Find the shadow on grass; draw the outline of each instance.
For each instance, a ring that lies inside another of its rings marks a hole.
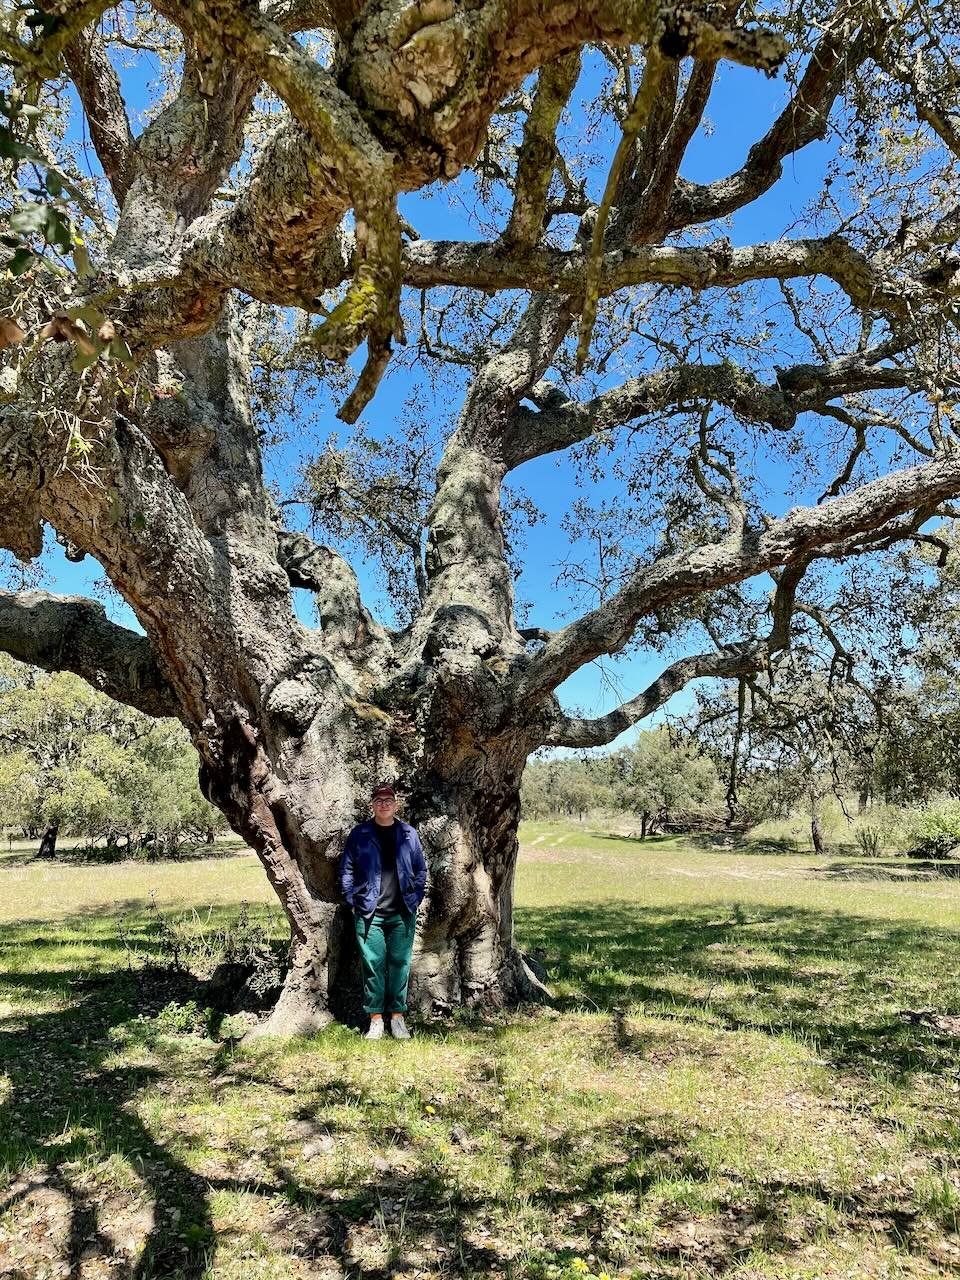
[[[212,846],[202,841],[186,843],[173,854],[151,845],[140,851],[127,846],[60,844],[52,856],[39,856],[39,845],[4,850],[0,847],[0,871],[28,866],[47,867],[80,867],[89,865],[150,866],[220,860],[246,854],[256,856],[240,838],[214,842]]]
[[[674,834],[655,833],[642,837],[638,834],[621,834],[598,830],[589,830],[584,833],[594,839],[608,844],[626,846],[632,848],[652,848],[658,845],[675,843],[679,839],[687,840],[688,836],[679,837]]]
[[[246,1176],[211,1176],[194,1171],[136,1112],[142,1094],[163,1089],[175,1067],[151,1046],[144,1065],[116,1066],[114,1028],[198,993],[187,976],[165,984],[123,971],[115,920],[94,909],[56,924],[64,939],[82,939],[100,958],[78,957],[30,925],[0,926],[0,972],[21,997],[56,1006],[0,1023],[0,1069],[9,1084],[0,1109],[0,1157],[13,1172],[44,1164],[43,1184],[70,1206],[64,1245],[69,1276],[79,1280],[91,1245],[107,1256],[121,1205],[99,1202],[84,1185],[83,1166],[114,1152],[135,1175],[152,1206],[145,1247],[137,1260],[115,1258],[110,1273],[122,1280],[199,1280],[210,1273],[217,1244],[210,1198],[216,1192],[244,1192],[261,1200],[279,1251],[372,1280],[438,1266],[460,1276],[479,1276],[516,1267],[516,1243],[482,1229],[518,1193],[554,1227],[537,1249],[544,1264],[593,1254],[613,1270],[626,1260],[682,1267],[690,1246],[682,1218],[656,1219],[656,1230],[627,1244],[613,1232],[608,1199],[628,1196],[640,1214],[646,1192],[665,1181],[703,1186],[707,1213],[719,1226],[697,1256],[712,1274],[723,1275],[757,1247],[785,1255],[797,1247],[796,1196],[830,1203],[851,1227],[910,1246],[911,1217],[867,1188],[839,1195],[816,1177],[798,1184],[764,1183],[707,1190],[711,1175],[691,1146],[690,1134],[673,1131],[664,1119],[536,1134],[498,1131],[498,1158],[522,1191],[466,1189],[454,1161],[361,1174],[346,1191],[312,1174],[308,1186],[279,1149],[266,1146],[261,1168]],[[896,1018],[894,1004],[929,1003],[940,974],[960,970],[960,934],[799,910],[722,907],[673,913],[612,903],[580,908],[518,909],[518,934],[526,947],[541,947],[566,1003],[609,1011],[620,1053],[637,1052],[619,1010],[637,1003],[673,1019],[803,1037],[835,1064],[895,1072],[954,1070],[958,1040]],[[415,1149],[416,1138],[399,1119],[387,1126],[376,1091],[319,1080],[293,1119],[335,1133],[324,1114],[349,1099],[377,1141],[387,1133],[395,1150]],[[293,1092],[253,1056],[229,1056],[210,1047],[199,1054],[195,1088],[216,1093],[229,1069],[230,1087]],[[491,1130],[490,1098],[480,1089],[440,1118],[473,1134]],[[0,1216],[35,1195],[39,1179],[21,1176],[0,1197]],[[495,1029],[486,1033],[489,1081],[498,1079],[497,1056],[508,1052]],[[147,942],[151,923],[145,918],[126,927]],[[900,969],[906,975],[891,1006],[890,978]],[[944,999],[960,995],[952,984]]]
[[[72,1280],[78,1280],[91,1253],[99,1251],[119,1280],[196,1280],[206,1274],[215,1239],[209,1205],[212,1191],[247,1191],[247,1180],[201,1176],[187,1167],[135,1114],[138,1094],[166,1083],[162,1066],[112,1066],[117,1044],[113,1032],[141,1015],[149,1019],[171,1002],[206,1004],[207,986],[187,972],[164,972],[148,964],[156,944],[157,913],[147,913],[141,900],[118,904],[116,917],[92,906],[63,920],[18,922],[0,927],[0,992],[13,997],[10,1015],[0,1019],[0,1072],[9,1084],[0,1111],[0,1166],[12,1173],[46,1163],[41,1175],[16,1178],[0,1198],[0,1219],[32,1196],[54,1197],[68,1206],[63,1261]],[[126,1208],[100,1202],[85,1189],[84,1167],[109,1157],[117,1153],[141,1181],[151,1207],[146,1242],[136,1262],[124,1263],[110,1237]],[[237,913],[225,907],[202,917],[211,928],[222,927]],[[51,1010],[17,1016],[16,1004],[55,1004]],[[35,1271],[3,1270],[13,1280],[32,1280]],[[217,1059],[211,1055],[210,1072],[217,1070]],[[143,1047],[154,1048],[148,1031]]]
[[[516,927],[521,944],[540,958],[559,994],[560,1008],[585,1007],[604,1012],[642,1004],[644,1012],[738,1030],[793,1036],[815,1047],[817,1053],[835,1066],[892,1077],[922,1072],[956,1074],[960,1039],[901,1016],[901,1011],[931,1006],[960,1015],[960,932],[900,921],[892,922],[797,908],[714,904],[671,911],[614,902],[598,906],[516,909]]]
[[[847,861],[835,859],[825,860],[822,866],[814,869],[819,878],[860,881],[888,881],[898,883],[926,882],[937,880],[960,879],[960,861],[940,859],[912,859],[886,857]]]
[[[796,841],[786,838],[755,838],[741,831],[719,831],[717,832],[693,833],[680,837],[689,845],[699,850],[708,852],[735,853],[740,855],[785,856],[815,856],[811,844]]]

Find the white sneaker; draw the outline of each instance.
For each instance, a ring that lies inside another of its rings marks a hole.
[[[367,1040],[378,1040],[384,1037],[384,1022],[382,1018],[375,1019],[371,1018],[369,1027],[364,1037]]]
[[[405,1040],[411,1038],[411,1034],[406,1025],[403,1014],[393,1014],[390,1020],[390,1028],[392,1037],[396,1039]]]

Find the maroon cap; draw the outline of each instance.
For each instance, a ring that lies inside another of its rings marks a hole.
[[[372,799],[383,798],[396,799],[396,793],[393,787],[388,784],[380,784],[372,791]]]

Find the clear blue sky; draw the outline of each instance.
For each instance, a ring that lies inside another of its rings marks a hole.
[[[770,79],[739,67],[723,66],[705,116],[708,123],[692,141],[681,174],[702,183],[734,171],[743,163],[750,145],[762,135],[788,97],[783,79]],[[570,619],[572,606],[568,594],[556,585],[558,548],[565,540],[559,525],[575,496],[573,470],[564,455],[527,464],[515,477],[544,513],[544,520],[527,533],[523,572],[517,584],[518,595],[536,601],[528,622],[551,627]],[[734,244],[773,239],[788,232],[821,183],[830,151],[825,144],[813,144],[788,162],[781,180],[769,193],[740,214],[724,230]],[[575,675],[560,692],[564,703],[590,715],[601,714],[647,685],[664,664],[664,656],[635,654],[604,664],[594,664]],[[448,187],[440,185],[404,199],[404,213],[424,237],[477,239],[465,210],[473,198],[470,174]],[[67,593],[100,594],[115,620],[135,627],[131,612],[115,594],[104,592],[98,566],[89,560],[72,566],[50,536],[42,564],[44,588]],[[305,439],[292,421],[290,441],[270,460],[269,471],[281,484],[297,458],[320,449],[329,431],[344,440],[349,433],[326,407],[318,430]],[[411,376],[403,369],[390,374],[364,419],[371,433],[390,432],[394,407],[412,390]],[[380,595],[371,567],[352,556],[369,604],[380,615],[389,614],[389,604]],[[145,83],[150,69],[144,66],[123,72],[133,111],[145,103]],[[589,94],[595,89],[600,59],[590,56],[578,92]],[[580,123],[576,109],[564,129],[566,152],[576,142]],[[296,610],[306,622],[312,622],[312,604],[306,593],[297,592]],[[766,476],[773,493],[772,510],[793,504],[776,497],[778,476]],[[593,196],[599,195],[606,169],[589,173]],[[612,478],[599,484],[599,497],[617,496]],[[689,690],[671,704],[672,711],[691,701]],[[19,570],[9,575],[11,584],[20,584]]]

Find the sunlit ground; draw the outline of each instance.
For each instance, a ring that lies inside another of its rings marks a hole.
[[[14,848],[0,862],[0,1276],[24,1280],[50,1276],[226,1278],[440,1276],[886,1277],[955,1274],[960,1270],[960,885],[954,864],[832,858],[667,840],[640,842],[572,825],[527,824],[518,887],[519,941],[545,964],[559,1004],[556,1011],[461,1018],[420,1027],[414,1043],[369,1045],[343,1027],[309,1040],[239,1049],[210,1039],[203,1009],[189,1006],[190,979],[170,985],[143,968],[158,943],[158,911],[183,920],[194,936],[214,936],[249,902],[248,919],[281,937],[281,918],[255,858],[242,852],[179,864],[43,865]]]

